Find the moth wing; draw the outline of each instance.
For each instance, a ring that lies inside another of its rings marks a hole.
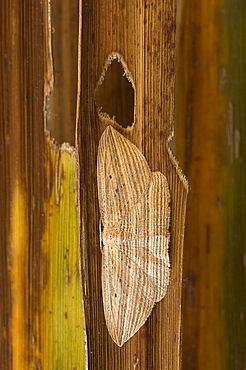
[[[123,136],[110,126],[108,126],[103,133],[99,142],[97,164],[98,193],[100,212],[104,228],[109,228],[115,225],[130,209],[133,205],[137,203],[142,194],[149,185],[151,174],[149,167],[145,158],[138,148]]]
[[[157,172],[152,174],[150,185],[137,204],[136,203],[119,223],[117,227],[111,228],[120,230],[114,244],[107,245],[104,240],[103,256],[102,279],[104,306],[105,316],[109,332],[116,343],[120,346],[134,335],[145,322],[150,314],[154,304],[165,296],[169,280],[169,258],[168,254],[170,213],[170,195],[166,178],[163,174]]]
[[[155,300],[157,302],[161,300],[166,294],[170,273],[170,263],[168,250],[170,239],[170,234],[169,230],[170,224],[170,194],[167,179],[162,173],[158,172],[152,173],[150,185],[137,204],[133,206],[126,216],[120,222],[120,229],[124,231],[124,251],[149,277],[153,278],[156,293]]]
[[[103,294],[103,299],[105,318],[110,335],[115,342],[120,347],[134,335],[145,322],[152,311],[155,301],[155,295],[153,282],[138,266],[130,261],[129,257],[118,248],[114,248],[104,245],[103,254],[102,282]]]

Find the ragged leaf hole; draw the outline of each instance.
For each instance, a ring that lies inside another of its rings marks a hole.
[[[100,120],[106,123],[117,124],[124,128],[132,127],[134,123],[134,85],[132,79],[125,63],[120,55],[116,54],[112,54],[107,61],[102,74],[96,86],[94,97],[97,110]]]

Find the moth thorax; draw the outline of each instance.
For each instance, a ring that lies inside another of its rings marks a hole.
[[[122,239],[122,235],[123,233],[120,229],[116,228],[112,228],[108,229],[104,229],[102,233],[102,240],[104,244],[109,246],[121,243]]]

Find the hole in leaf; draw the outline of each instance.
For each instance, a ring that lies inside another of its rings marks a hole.
[[[102,75],[95,92],[95,101],[98,111],[99,116],[104,122],[107,121],[112,120],[116,122],[120,125],[125,128],[133,125],[134,121],[134,89],[132,84],[126,76],[127,73],[126,68],[122,65],[120,56],[116,55],[110,60],[104,75]]]

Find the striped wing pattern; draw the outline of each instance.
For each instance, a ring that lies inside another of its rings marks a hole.
[[[101,146],[101,158],[112,158],[104,166],[111,165],[112,159],[119,160],[115,154],[119,139],[126,151],[130,146],[135,148],[125,153],[124,161],[131,164],[131,172],[135,173],[130,176],[134,181],[129,180],[125,194],[120,194],[120,199],[115,199],[110,203],[112,207],[120,205],[129,200],[130,205],[119,209],[112,209],[112,213],[116,218],[112,221],[110,217],[110,210],[106,204],[108,199],[113,195],[106,185],[105,190],[107,194],[106,201],[102,201],[104,194],[99,195],[99,202],[103,225],[102,240],[103,244],[102,257],[102,286],[105,317],[109,333],[117,345],[121,346],[136,333],[145,322],[153,309],[154,304],[162,299],[165,295],[169,281],[170,267],[168,252],[168,247],[170,239],[169,229],[170,221],[170,195],[166,177],[160,172],[151,173],[147,168],[137,181],[137,171],[146,167],[147,162],[135,146],[112,128],[109,129],[115,131],[113,139],[116,143],[104,146],[104,151],[109,152],[103,155]],[[120,172],[108,170],[119,186],[120,182],[117,177],[130,179],[125,173],[122,177],[124,164],[119,165],[114,164],[115,168],[123,168]],[[137,164],[134,172],[134,163],[144,159],[143,165]],[[135,156],[138,151],[138,160],[130,160],[131,156]],[[132,189],[134,196],[127,193]],[[104,188],[101,183],[99,190]],[[107,180],[103,179],[104,184]],[[99,176],[98,180],[103,178]]]

